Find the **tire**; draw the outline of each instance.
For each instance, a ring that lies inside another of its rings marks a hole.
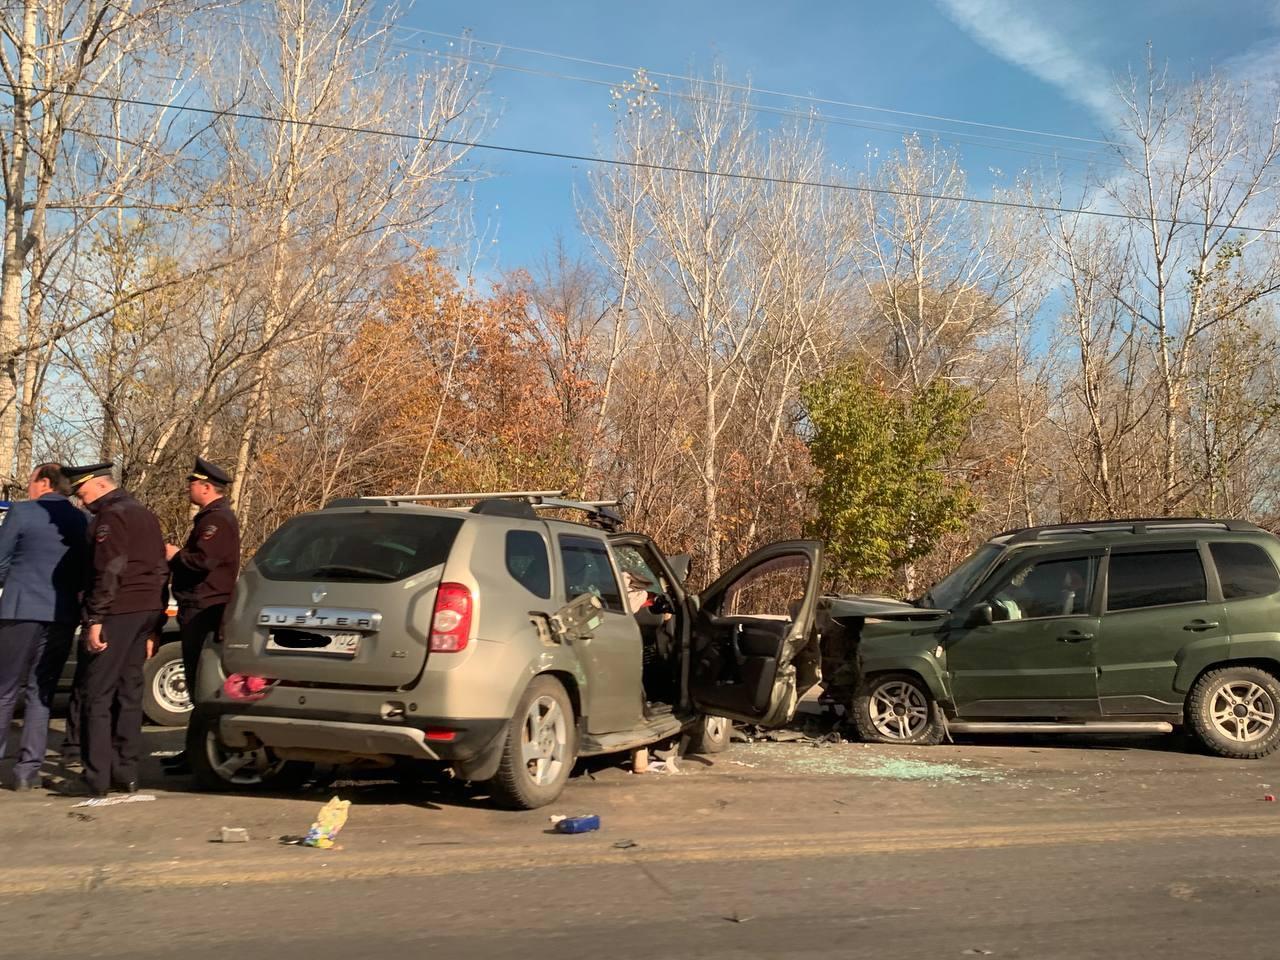
[[[147,719],[161,726],[178,727],[186,725],[192,709],[189,689],[186,681],[180,642],[164,643],[144,665],[143,709]]]
[[[868,678],[859,685],[852,702],[853,719],[860,738],[867,742],[913,745],[935,745],[941,742],[946,730],[941,710],[924,682],[912,674],[894,673]]]
[[[1260,668],[1239,666],[1212,670],[1200,677],[1192,687],[1186,709],[1188,723],[1195,737],[1206,750],[1221,757],[1237,759],[1257,759],[1273,753],[1280,745],[1280,683],[1274,675]]]
[[[563,685],[553,677],[542,675],[533,679],[519,702],[514,717],[509,720],[498,771],[486,785],[498,805],[511,809],[530,810],[551,803],[559,796],[572,771],[576,759],[577,739],[576,720],[571,701]]]
[[[267,748],[251,751],[234,751],[223,745],[218,734],[217,715],[205,707],[192,711],[187,729],[186,754],[197,787],[212,792],[288,789],[300,785],[312,771],[312,764],[280,760]]]
[[[685,750],[687,754],[702,755],[709,755],[723,752],[729,747],[733,726],[732,722],[725,717],[704,715],[700,717],[696,724],[690,728],[688,735],[689,739]]]

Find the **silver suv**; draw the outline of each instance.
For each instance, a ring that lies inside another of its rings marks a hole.
[[[514,808],[536,808],[558,797],[578,757],[625,751],[684,734],[691,752],[715,752],[727,745],[731,719],[773,726],[791,719],[799,696],[818,679],[820,657],[813,627],[821,577],[821,545],[811,541],[782,542],[760,549],[699,594],[685,592],[686,559],[668,557],[645,535],[621,532],[617,514],[605,507],[536,494],[345,500],[288,521],[263,545],[241,575],[217,644],[204,650],[187,747],[200,785],[211,789],[259,785],[301,773],[307,763],[391,765],[407,758],[450,768],[462,779],[481,782],[498,802]],[[471,508],[431,505],[433,500],[476,501]]]

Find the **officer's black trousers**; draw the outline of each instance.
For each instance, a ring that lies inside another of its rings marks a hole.
[[[179,613],[182,654],[187,690],[194,703],[197,688],[196,683],[200,654],[206,644],[214,643],[227,604],[223,603],[199,609],[182,608]]]
[[[81,697],[81,745],[86,781],[94,791],[106,792],[113,784],[137,779],[141,735],[143,672],[147,641],[155,626],[157,615],[155,611],[110,615],[103,618],[102,638],[107,644],[107,649],[97,654],[90,653],[82,646],[78,654],[85,659]]]

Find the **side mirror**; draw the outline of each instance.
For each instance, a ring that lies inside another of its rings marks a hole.
[[[993,611],[992,607],[990,603],[981,603],[976,605],[971,609],[965,622],[965,626],[970,628],[990,625],[994,622]]]

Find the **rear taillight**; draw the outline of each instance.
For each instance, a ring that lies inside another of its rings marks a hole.
[[[429,642],[429,651],[441,653],[463,651],[467,646],[471,627],[472,595],[468,587],[455,583],[442,583],[438,589],[433,614]]]

